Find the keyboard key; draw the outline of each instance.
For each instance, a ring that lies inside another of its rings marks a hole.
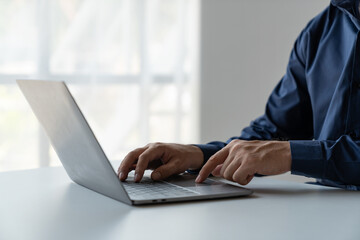
[[[195,196],[200,193],[182,187],[165,182],[156,182],[149,179],[145,179],[140,183],[129,182],[124,182],[123,185],[125,189],[128,193],[131,199],[135,200],[156,199],[166,198],[173,197],[178,197]]]

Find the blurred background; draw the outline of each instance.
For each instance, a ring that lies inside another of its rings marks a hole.
[[[291,48],[296,38],[307,22],[329,4],[329,0],[257,0],[85,0],[0,0],[0,171],[16,170],[59,165],[60,163],[47,138],[17,86],[15,79],[34,79],[61,80],[66,82],[109,158],[113,160],[120,160],[132,149],[154,141],[189,143],[203,143],[213,140],[224,140],[239,133],[250,121],[263,113],[267,97],[284,73]]]

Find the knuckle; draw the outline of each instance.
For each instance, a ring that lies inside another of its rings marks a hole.
[[[209,158],[207,162],[211,163],[215,161],[215,157],[213,156]]]
[[[234,140],[230,143],[232,143],[230,146],[230,150],[233,151],[238,151],[242,150],[243,146],[243,141],[239,140]]]
[[[252,150],[253,148],[253,146],[251,145],[245,144],[243,147],[244,151],[248,152]]]
[[[144,147],[148,148],[152,148],[160,146],[162,143],[158,142],[151,142],[153,143],[149,143]]]
[[[156,148],[161,146],[163,144],[160,142],[154,142],[152,145],[152,147],[156,147]]]
[[[230,176],[226,173],[224,172],[222,175],[222,177],[228,180],[229,180]]]
[[[137,166],[142,166],[147,162],[147,158],[145,154],[145,156],[143,155],[142,154],[139,158],[138,163],[137,161]]]
[[[149,149],[154,150],[158,150],[163,148],[164,144],[160,142],[153,142],[155,143],[151,143],[148,147]]]
[[[238,182],[237,183],[242,185],[246,185],[247,183],[246,179],[242,178],[241,176],[237,175],[234,174],[233,178],[234,182]]]
[[[146,153],[144,153],[140,155],[138,159],[137,166],[143,167],[143,166],[147,165],[148,161],[148,154]]]
[[[139,148],[137,148],[133,150],[128,153],[125,157],[125,159],[129,160],[133,160],[137,159],[141,152],[142,152],[141,150],[143,149]]]
[[[136,149],[131,151],[127,154],[126,158],[135,158],[137,154],[137,151],[139,151],[139,149]]]
[[[233,175],[228,172],[228,171],[224,171],[224,174],[223,172],[222,177],[228,180],[232,181],[233,180],[232,176]]]
[[[232,177],[231,176],[228,176],[224,177],[226,180],[233,181]]]
[[[229,144],[233,145],[238,143],[242,140],[238,139],[233,139]]]

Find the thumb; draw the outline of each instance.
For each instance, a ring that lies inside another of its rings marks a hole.
[[[176,161],[172,161],[162,165],[154,170],[151,175],[152,180],[157,181],[168,178],[169,177],[172,175],[179,173],[178,164],[176,164]]]

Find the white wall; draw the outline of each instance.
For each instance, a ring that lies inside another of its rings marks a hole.
[[[295,39],[310,19],[329,5],[330,0],[201,0],[200,75],[201,79],[200,88],[200,139],[202,143],[214,140],[225,140],[232,136],[239,135],[243,127],[247,126],[250,121],[263,113],[266,101],[270,93],[285,72],[288,58]]]

